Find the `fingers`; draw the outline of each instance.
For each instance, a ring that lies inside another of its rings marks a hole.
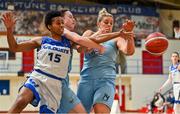
[[[1,18],[0,19],[1,20],[4,22],[4,18],[3,17]]]
[[[123,34],[127,36],[134,36],[134,33],[132,32],[124,32]]]
[[[121,37],[126,38],[130,38],[135,37],[135,36],[134,32],[130,31],[132,32],[127,32],[123,30],[120,35]]]
[[[124,22],[126,23],[123,23],[122,27],[125,31],[129,32],[133,31],[134,25],[135,27],[135,22],[132,20],[128,20],[128,19]]]
[[[2,16],[3,18],[7,20],[8,18],[9,20],[10,12],[5,12]]]
[[[125,23],[128,23],[135,24],[135,21],[128,19],[127,20],[126,18]]]
[[[2,20],[4,24],[7,29],[11,29],[15,27],[14,26],[17,20],[14,16],[12,12],[4,12],[6,13],[2,14]]]
[[[14,18],[14,20],[13,24],[15,24],[17,22],[18,18]]]
[[[7,21],[11,21],[15,20],[15,19],[12,12],[6,12],[2,15],[4,22],[6,20]]]

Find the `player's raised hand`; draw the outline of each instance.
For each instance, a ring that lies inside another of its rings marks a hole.
[[[6,28],[9,29],[13,29],[15,25],[16,21],[15,17],[14,17],[12,12],[7,12],[3,14],[2,17],[2,21],[3,21]]]
[[[135,27],[135,22],[132,20],[126,20],[124,24],[123,22],[122,29],[127,32],[132,32],[134,27]]]
[[[125,39],[135,37],[134,32],[133,31],[129,32],[127,32],[122,29],[121,30],[123,31],[120,31],[120,37],[125,38]]]

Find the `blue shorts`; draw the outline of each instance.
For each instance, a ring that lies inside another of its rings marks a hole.
[[[111,109],[113,103],[115,92],[115,80],[113,79],[104,79],[88,80],[82,80],[84,79],[80,80],[77,93],[78,98],[80,99],[85,108],[88,113],[90,112],[92,107],[93,107],[94,104],[98,103],[102,103],[106,105]]]
[[[60,102],[60,106],[57,112],[60,113],[67,113],[72,109],[78,104],[80,103],[80,100],[79,99],[75,94],[69,87],[69,84],[66,79],[66,81],[63,80],[62,83],[62,97]]]

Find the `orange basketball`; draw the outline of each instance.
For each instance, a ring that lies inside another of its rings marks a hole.
[[[148,52],[154,55],[161,55],[167,50],[168,46],[168,40],[165,35],[159,32],[155,32],[150,34],[149,34],[147,38],[145,40],[145,47]]]

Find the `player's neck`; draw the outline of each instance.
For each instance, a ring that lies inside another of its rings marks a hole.
[[[175,62],[174,61],[173,66],[175,66],[179,63],[177,62]]]
[[[62,37],[58,35],[54,34],[51,34],[51,37],[56,40],[62,40]]]

